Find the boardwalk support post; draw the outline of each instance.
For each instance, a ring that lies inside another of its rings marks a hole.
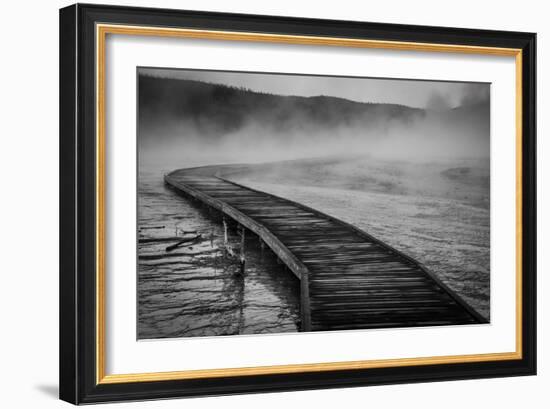
[[[245,254],[245,228],[241,226],[241,241],[240,258],[240,262],[241,274],[243,274],[244,276],[245,270],[245,265],[246,261]]]
[[[301,271],[300,287],[301,291],[300,303],[301,311],[301,331],[306,332],[311,331],[311,312],[310,307],[309,284],[309,272],[305,269]]]
[[[223,220],[224,234],[224,245],[227,245],[228,239],[227,223],[224,216]]]

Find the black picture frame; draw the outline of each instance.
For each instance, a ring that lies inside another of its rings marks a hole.
[[[315,389],[509,376],[532,375],[536,373],[536,123],[536,34],[530,33],[325,20],[252,15],[79,4],[60,9],[60,335],[60,399],[76,404],[115,401]],[[522,222],[522,344],[521,359],[312,372],[137,382],[127,382],[104,384],[97,382],[98,358],[96,348],[97,327],[96,246],[96,73],[96,23],[166,27],[324,37],[508,48],[520,49],[522,53]]]

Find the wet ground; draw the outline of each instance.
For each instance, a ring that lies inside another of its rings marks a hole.
[[[305,204],[355,225],[416,259],[432,271],[487,319],[490,315],[490,229],[488,163],[469,162],[422,165],[383,163],[362,160],[358,163],[337,160],[325,163],[306,161],[273,166],[238,165],[224,176],[248,186]],[[154,168],[140,172],[138,216],[139,241],[138,278],[138,339],[292,332],[299,331],[299,282],[268,249],[262,249],[257,237],[249,233],[245,237],[246,264],[243,274],[240,266],[241,236],[238,227],[228,223],[229,228],[225,239],[222,216],[179,194],[164,184],[162,174],[175,168],[162,169]]]
[[[163,183],[162,174],[141,174],[139,187],[138,228],[139,232],[138,283],[138,339],[269,333],[294,332],[299,329],[299,282],[277,259],[268,249],[262,249],[256,236],[245,234],[245,249],[246,261],[243,275],[240,260],[241,236],[237,227],[228,223],[227,241],[224,240],[224,230],[221,216],[213,213],[199,204],[182,197]],[[185,242],[169,251],[166,249],[181,241]]]

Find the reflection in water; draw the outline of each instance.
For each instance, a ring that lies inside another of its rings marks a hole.
[[[224,244],[224,234],[221,216],[178,194],[163,184],[162,174],[141,172],[139,184],[138,228],[139,232],[138,271],[138,339],[177,337],[293,332],[299,330],[299,282],[285,266],[278,263],[275,255],[262,247],[257,237],[249,233],[245,235],[246,262],[245,271],[242,275],[239,259],[228,255],[226,249],[240,249],[241,237],[236,225],[229,223],[227,244]],[[175,243],[184,240],[184,244],[174,247]]]

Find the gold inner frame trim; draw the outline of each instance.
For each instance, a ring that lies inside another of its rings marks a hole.
[[[458,45],[358,39],[312,36],[301,36],[260,33],[208,30],[107,24],[96,24],[96,210],[96,380],[97,384],[107,384],[194,379],[275,374],[284,374],[377,368],[515,360],[522,359],[522,53],[521,49]],[[105,44],[107,34],[235,41],[363,48],[409,51],[458,53],[509,56],[515,57],[516,73],[516,275],[516,349],[512,352],[388,359],[266,366],[124,374],[105,374],[105,167]]]

